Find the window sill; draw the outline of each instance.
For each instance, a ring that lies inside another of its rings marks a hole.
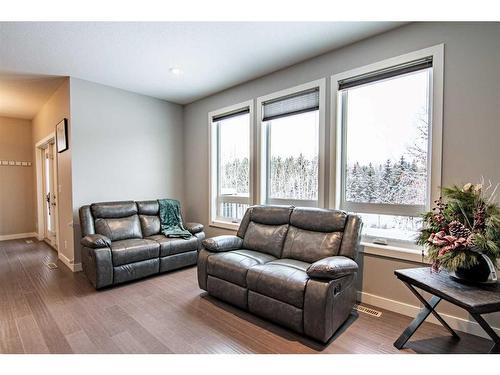
[[[239,229],[240,224],[221,221],[213,221],[208,225],[211,227],[225,229],[229,230],[236,231]]]
[[[411,261],[413,262],[429,264],[429,262],[424,258],[422,263],[422,251],[418,249],[411,249],[402,247],[387,245],[380,245],[368,242],[361,242],[361,247],[360,252],[365,254],[374,255],[395,259],[400,260]]]

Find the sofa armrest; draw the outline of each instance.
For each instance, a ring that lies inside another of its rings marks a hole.
[[[193,222],[186,222],[184,226],[185,226],[185,229],[189,231],[191,234],[195,234],[203,231],[204,230],[204,226],[202,224]]]
[[[358,266],[356,262],[351,259],[347,257],[341,256],[335,256],[331,257],[324,258],[310,265],[307,270],[307,274],[312,278],[333,280],[356,272],[358,270]]]
[[[86,236],[81,239],[81,244],[86,247],[94,249],[108,247],[112,246],[111,245],[111,240],[107,237],[103,235],[97,234],[91,234]]]
[[[242,247],[243,241],[240,237],[233,235],[222,235],[216,237],[205,239],[202,243],[203,247],[207,250],[211,252],[223,252],[227,251],[240,249]]]
[[[96,289],[99,289],[113,284],[113,267],[111,250],[109,247],[91,248],[84,246],[81,253],[83,271],[89,280]]]

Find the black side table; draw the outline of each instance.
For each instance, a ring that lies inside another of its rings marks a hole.
[[[491,338],[494,344],[489,353],[500,353],[500,338],[481,315],[500,311],[500,284],[481,286],[471,285],[459,283],[451,279],[449,275],[446,271],[436,272],[432,272],[428,266],[422,268],[418,268],[398,270],[394,272],[397,278],[403,282],[424,306],[420,312],[394,343],[395,348],[401,349],[409,339],[431,313],[435,316],[438,321],[457,339],[460,339],[457,334],[444,320],[435,309],[438,304],[441,300],[445,300],[468,311],[471,315]],[[416,287],[433,295],[428,301],[414,288]]]

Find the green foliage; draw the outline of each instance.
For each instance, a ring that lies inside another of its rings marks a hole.
[[[455,271],[459,268],[463,268],[467,269],[477,264],[478,262],[478,254],[467,250],[460,250],[456,252],[451,252],[447,253],[440,258],[440,265],[446,269],[450,271]]]
[[[483,253],[495,263],[500,256],[500,210],[497,204],[491,203],[491,197],[486,198],[481,185],[466,184],[462,189],[456,186],[443,188],[443,194],[444,200],[438,200],[434,209],[422,215],[424,224],[415,243],[427,247],[427,257],[433,261],[434,268],[441,267],[453,271],[459,268],[469,268],[477,264],[479,254]],[[461,226],[455,222],[463,224],[472,233],[467,239],[459,239],[451,235],[449,226]],[[438,239],[431,241],[431,236]]]

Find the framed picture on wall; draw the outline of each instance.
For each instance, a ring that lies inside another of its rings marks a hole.
[[[67,125],[67,120],[65,117],[61,122],[56,125],[56,136],[57,152],[60,153],[68,149],[68,145],[67,132],[68,134]]]

